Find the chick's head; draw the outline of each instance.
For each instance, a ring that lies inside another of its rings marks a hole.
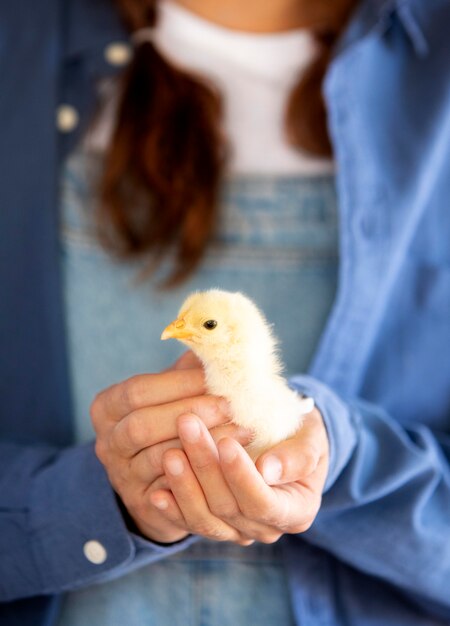
[[[193,350],[199,356],[206,359],[221,356],[225,353],[231,356],[235,352],[243,353],[256,343],[265,346],[271,351],[275,345],[267,322],[253,302],[239,292],[228,292],[215,289],[207,291],[194,293],[187,298],[181,307],[177,319],[167,326],[161,335],[161,339],[176,338]]]

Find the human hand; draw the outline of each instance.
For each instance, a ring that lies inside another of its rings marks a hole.
[[[223,537],[224,525],[239,532],[239,543],[250,543],[255,540],[265,543],[272,543],[285,533],[300,533],[306,531],[312,524],[320,507],[322,493],[328,470],[328,439],[320,412],[315,409],[306,416],[302,427],[295,436],[279,444],[263,454],[254,464],[244,449],[235,441],[227,436],[220,440],[217,446],[204,424],[194,415],[183,415],[178,420],[178,431],[184,450],[169,450],[164,453],[163,462],[169,489],[155,490],[151,496],[151,501],[162,510],[168,522],[179,528],[188,528],[191,533],[214,539],[225,539],[235,541],[230,532],[228,537]]]
[[[199,362],[191,353],[186,353],[173,368],[159,374],[138,375],[112,386],[98,394],[91,406],[91,417],[97,437],[95,449],[98,457],[104,466],[112,485],[140,532],[148,538],[164,543],[177,541],[189,534],[189,530],[170,523],[150,502],[149,497],[152,491],[166,485],[162,463],[163,454],[167,449],[182,448],[177,433],[177,417],[188,412],[195,412],[203,422],[206,428],[212,428],[213,437],[217,439],[225,435],[239,437],[238,428],[233,425],[224,425],[229,419],[227,402],[221,398],[205,395],[205,385],[203,371]]]

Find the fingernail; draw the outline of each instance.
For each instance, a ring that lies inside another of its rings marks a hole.
[[[156,500],[158,501],[153,501],[154,506],[161,510],[165,510],[168,508],[168,504],[167,500]]]
[[[264,461],[262,470],[262,474],[265,481],[269,484],[277,482],[281,478],[282,472],[282,465],[280,461],[277,457],[272,455],[267,457]]]
[[[184,465],[182,461],[178,457],[174,457],[167,460],[166,461],[166,468],[168,472],[174,476],[178,476],[182,474],[184,470]]]
[[[255,540],[246,540],[241,542],[240,545],[244,546],[244,547],[253,545],[255,542]]]
[[[226,463],[230,463],[236,458],[237,454],[237,450],[235,446],[232,441],[228,441],[219,447],[219,452],[220,460]]]
[[[196,420],[190,419],[181,421],[179,425],[179,431],[182,438],[191,443],[197,442],[199,440],[201,431],[199,423]]]

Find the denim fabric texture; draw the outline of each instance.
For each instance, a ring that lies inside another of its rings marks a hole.
[[[121,579],[71,593],[64,599],[58,626],[124,626],[229,626],[243,626],[254,624],[265,626],[294,626],[295,622],[287,580],[284,570],[284,560],[280,547],[263,545],[253,546],[247,551],[237,546],[220,544],[222,550],[210,542],[202,541],[180,553],[134,572]]]

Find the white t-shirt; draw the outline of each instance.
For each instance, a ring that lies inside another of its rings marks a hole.
[[[248,174],[319,175],[333,172],[333,161],[326,159],[316,158],[293,148],[287,142],[284,129],[285,109],[290,91],[315,54],[315,46],[311,34],[305,29],[266,34],[242,32],[219,26],[202,18],[169,0],[163,0],[159,5],[159,16],[153,36],[154,44],[167,59],[178,66],[198,73],[218,87],[223,98],[224,110],[223,126],[230,148],[229,173]],[[90,149],[103,150],[109,141],[115,117],[116,99],[113,93],[86,141]]]

